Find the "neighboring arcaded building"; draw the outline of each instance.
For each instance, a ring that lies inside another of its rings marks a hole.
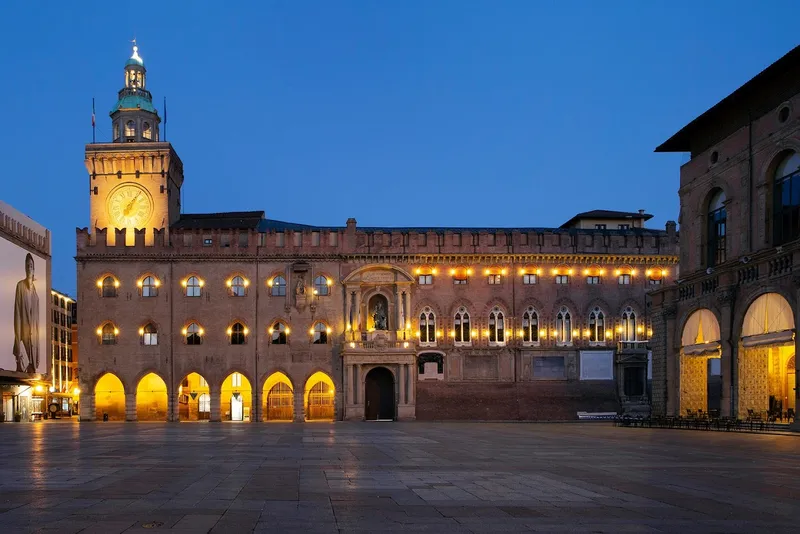
[[[655,413],[675,415],[701,411],[745,418],[751,415],[787,420],[797,407],[796,334],[800,280],[793,266],[800,263],[800,79],[800,51],[797,47],[658,146],[657,152],[690,152],[691,160],[680,168],[680,278],[675,285],[664,286],[653,294],[653,406]]]
[[[180,202],[184,181],[183,164],[170,143],[159,141],[159,119],[145,84],[145,66],[136,52],[124,67],[126,84],[112,113],[114,142],[86,145],[86,163],[89,176],[92,229],[77,230],[77,253],[82,402],[80,419],[161,420],[459,419],[577,419],[579,411],[648,410],[648,341],[650,330],[646,293],[674,279],[678,249],[674,222],[663,231],[645,228],[646,213],[599,211],[578,215],[560,228],[360,228],[352,218],[342,227],[321,227],[270,220],[262,211],[181,215]]]
[[[76,334],[77,305],[76,300],[65,293],[52,289],[49,307],[50,311],[51,349],[49,368],[50,382],[47,408],[51,416],[67,416],[77,413],[77,409],[80,391],[77,375],[77,340],[73,338]],[[52,411],[53,404],[57,406],[56,410]]]

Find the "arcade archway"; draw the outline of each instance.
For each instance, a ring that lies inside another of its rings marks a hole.
[[[275,372],[266,380],[263,390],[263,396],[265,400],[265,420],[270,421],[292,421],[294,416],[294,394],[291,382],[287,376],[280,372]]]
[[[333,382],[329,376],[322,372],[316,372],[306,382],[304,394],[304,402],[306,409],[306,420],[333,420],[335,416],[335,405],[334,401],[335,393],[335,387]]]
[[[185,377],[178,389],[178,415],[179,421],[206,421],[210,419],[210,393],[209,386],[205,378],[194,371]]]
[[[776,293],[766,293],[754,300],[748,308],[743,321],[738,363],[739,378],[738,389],[738,417],[746,417],[751,414],[777,418],[783,418],[790,408],[795,410],[794,359],[795,354],[794,333],[795,324],[793,310],[784,297]]]
[[[115,375],[111,373],[107,373],[100,378],[96,383],[94,392],[95,398],[95,418],[98,420],[104,420],[104,414],[108,416],[107,420],[112,421],[126,421],[126,407],[124,387],[120,379]]]
[[[245,421],[249,422],[251,420],[252,400],[252,392],[250,381],[242,374],[238,372],[233,372],[223,382],[221,389],[220,406],[220,411],[223,421]]]
[[[720,359],[721,355],[720,328],[716,316],[707,308],[697,310],[690,315],[684,326],[681,339],[680,366],[680,415],[703,412],[718,414],[721,408],[722,383]]]
[[[150,373],[141,378],[137,386],[136,403],[137,421],[166,421],[168,412],[168,394],[166,384],[162,378],[154,373]]]

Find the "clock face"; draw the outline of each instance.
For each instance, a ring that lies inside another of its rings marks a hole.
[[[107,199],[107,209],[111,222],[118,228],[143,228],[150,218],[153,212],[153,202],[151,197],[145,189],[137,184],[123,184],[112,190]]]

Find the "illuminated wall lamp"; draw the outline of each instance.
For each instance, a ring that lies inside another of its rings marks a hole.
[[[327,327],[326,329],[326,333],[329,335],[332,334],[332,329],[331,327]]]
[[[273,283],[273,279],[269,279],[267,282],[268,287],[272,287],[274,282]]]
[[[144,334],[144,328],[142,328],[140,327],[138,331],[138,332],[140,336]]]
[[[605,335],[605,336],[607,339],[611,339],[613,336],[613,332],[610,330],[606,330]]]

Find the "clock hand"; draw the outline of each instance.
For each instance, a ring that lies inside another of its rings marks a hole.
[[[123,211],[123,215],[127,217],[131,211],[136,201],[142,192],[140,190],[135,197],[127,204]]]

